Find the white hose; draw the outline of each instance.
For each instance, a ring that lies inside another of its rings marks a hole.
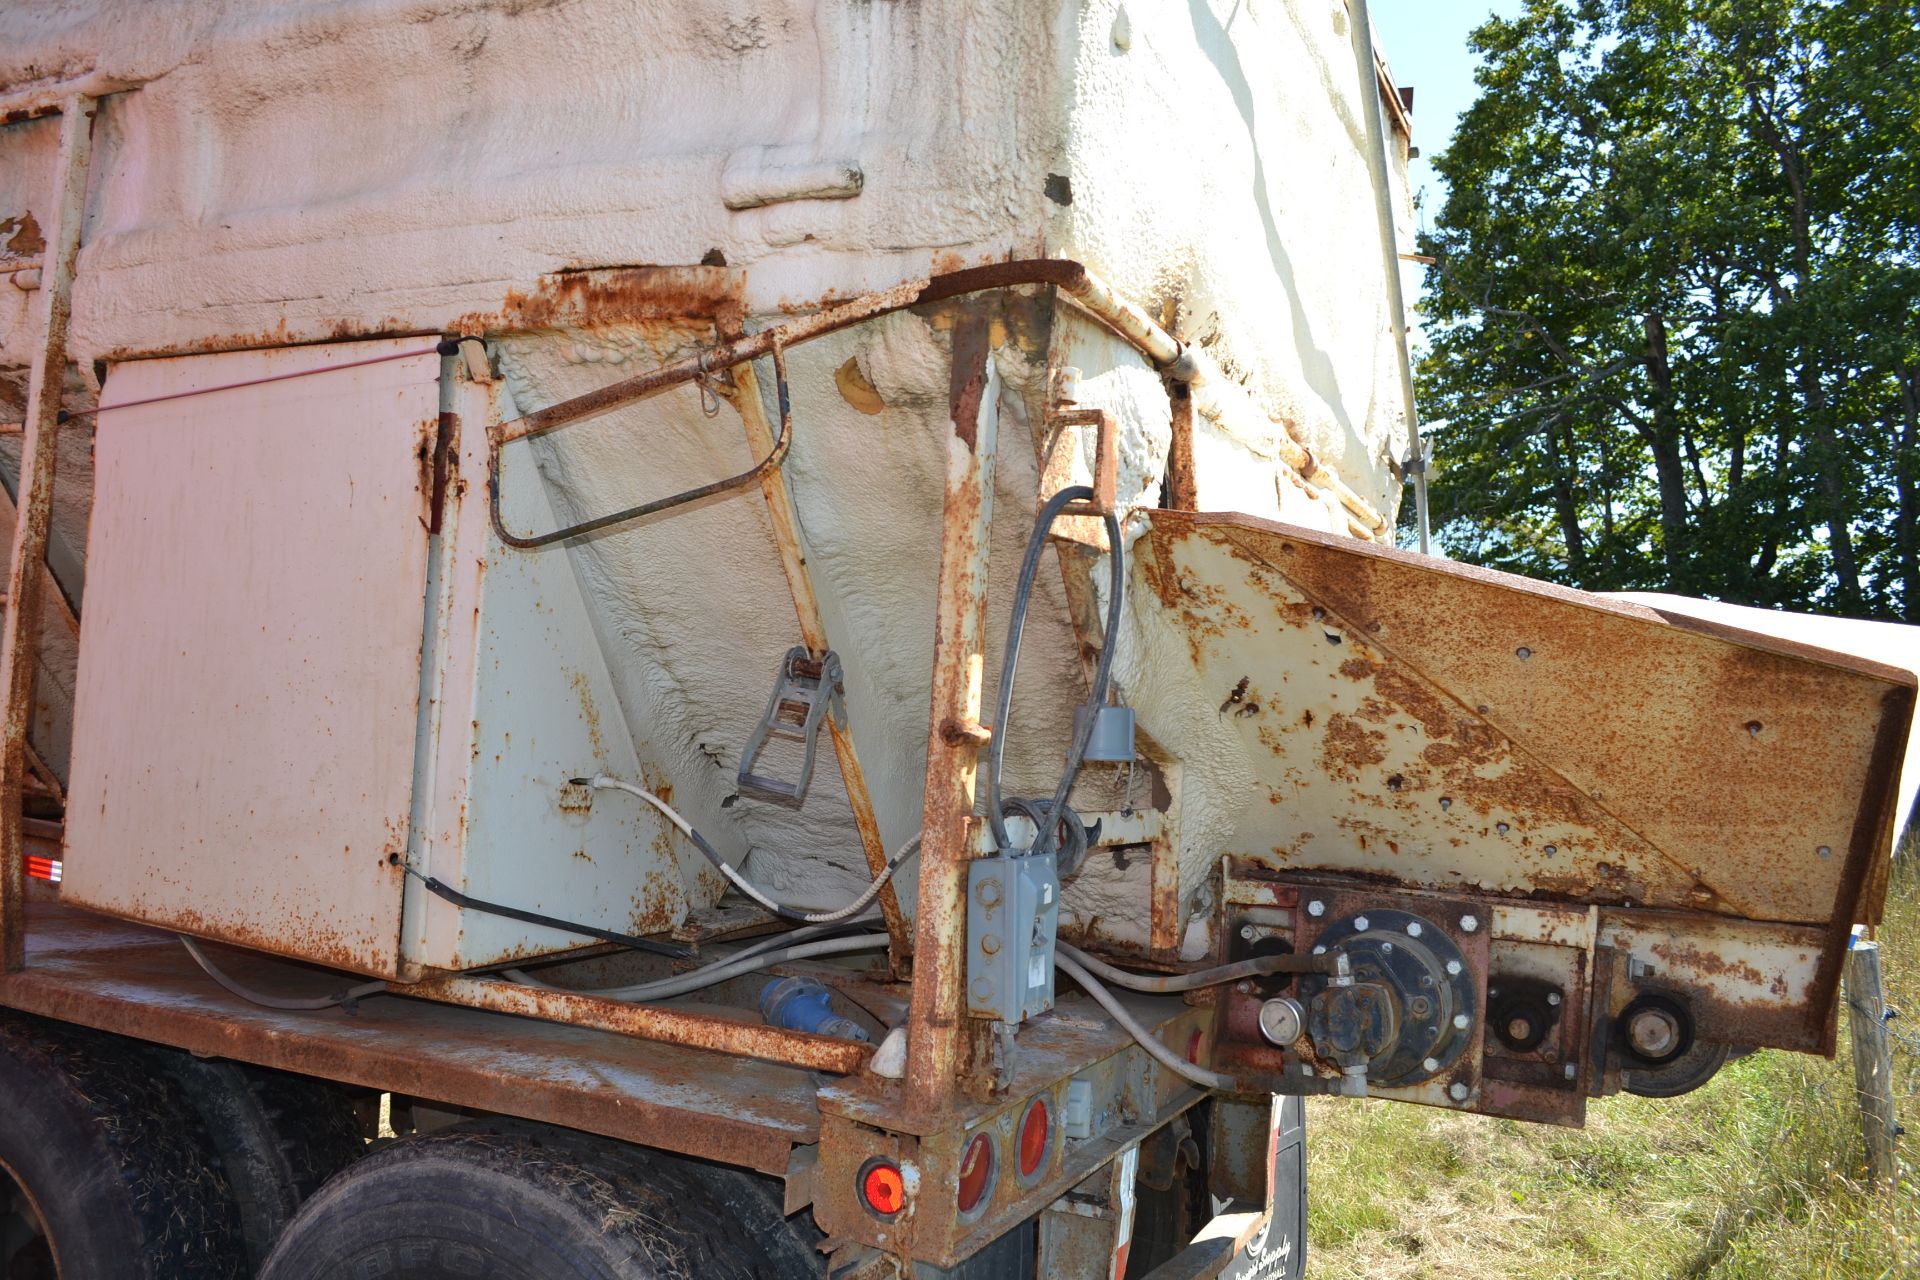
[[[1209,1071],[1189,1063],[1175,1054],[1131,1015],[1103,984],[1070,956],[1057,949],[1055,960],[1057,968],[1067,973],[1157,1061],[1186,1080],[1207,1089],[1233,1091],[1237,1088],[1233,1078]]]
[[[898,866],[919,849],[921,837],[918,833],[890,858],[877,876],[860,896],[850,903],[836,910],[816,913],[803,911],[774,901],[763,893],[730,865],[714,854],[686,820],[663,799],[638,785],[603,774],[590,779],[594,789],[616,789],[639,797],[653,806],[709,857],[709,861],[740,891],[769,911],[810,924],[829,924],[847,919],[857,914],[873,902]]]
[[[600,998],[634,1002],[657,1001],[684,994],[762,969],[795,960],[874,949],[888,945],[888,934],[878,933],[814,941],[746,957],[727,957],[685,974],[637,985],[597,989],[562,988],[543,983],[518,969],[503,971],[511,980],[528,985]]]
[[[1063,941],[1058,941],[1056,947],[1104,981],[1139,992],[1158,994],[1177,993],[1285,971],[1305,971],[1308,965],[1290,954],[1252,958],[1209,969],[1165,975],[1145,975],[1119,969]]]

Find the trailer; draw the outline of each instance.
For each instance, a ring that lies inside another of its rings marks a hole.
[[[9,1191],[0,1263],[7,1276],[120,1277],[1297,1277],[1305,1273],[1305,1097],[1373,1098],[1569,1126],[1606,1094],[1678,1095],[1758,1046],[1831,1055],[1844,950],[1883,900],[1917,680],[1905,667],[1780,636],[1769,618],[1586,594],[1396,548],[1401,488],[1422,473],[1402,302],[1411,106],[1376,49],[1363,1],[702,0],[696,4],[429,0],[122,6],[87,0],[0,13],[0,386],[13,529],[0,646],[0,1167]]]

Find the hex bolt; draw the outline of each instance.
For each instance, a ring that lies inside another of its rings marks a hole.
[[[1411,937],[1419,937],[1423,932],[1423,927],[1419,921],[1409,921],[1406,927],[1407,934]]]
[[[1322,955],[1326,953],[1327,949],[1325,945],[1321,944],[1322,945],[1316,945],[1313,949],[1313,954],[1318,955]]]
[[[1564,1078],[1571,1080],[1577,1077],[1577,1069],[1575,1063],[1568,1063],[1563,1068]]]
[[[1369,929],[1369,919],[1366,915],[1355,916],[1353,923],[1356,930],[1363,933]]]
[[[1245,940],[1253,940],[1257,935],[1258,930],[1251,924],[1243,924],[1239,931],[1239,936]]]
[[[1391,954],[1394,950],[1394,945],[1390,942],[1382,942],[1381,949],[1384,954]]]
[[[1549,992],[1547,996],[1547,1003],[1551,1006],[1559,1006],[1562,1002],[1562,995],[1558,992]]]
[[[1465,1101],[1470,1095],[1469,1086],[1463,1082],[1455,1081],[1448,1087],[1448,1094],[1455,1101]]]
[[[1463,967],[1458,960],[1448,960],[1445,965],[1446,972],[1450,976],[1458,976],[1462,971]]]
[[[1472,914],[1465,914],[1460,919],[1460,927],[1463,932],[1470,933],[1475,932],[1479,926],[1478,917]]]
[[[1439,1061],[1432,1057],[1428,1057],[1423,1060],[1422,1066],[1424,1070],[1430,1073],[1434,1073],[1438,1071],[1440,1067]]]
[[[1470,1019],[1468,1015],[1464,1013],[1454,1015],[1453,1024],[1455,1028],[1463,1030],[1467,1029],[1470,1025]]]
[[[1823,859],[1827,859],[1831,857],[1832,849],[1826,845],[1822,845],[1817,848],[1817,855]]]
[[[1326,910],[1324,902],[1317,900],[1310,900],[1307,905],[1307,909],[1309,916],[1316,918],[1323,916]]]

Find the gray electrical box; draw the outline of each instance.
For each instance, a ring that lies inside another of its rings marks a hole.
[[[1016,856],[997,855],[973,860],[969,865],[967,931],[967,1006],[971,1015],[1015,1024],[1052,1007],[1054,998],[1054,952],[1059,910],[1059,890],[1053,853]]]

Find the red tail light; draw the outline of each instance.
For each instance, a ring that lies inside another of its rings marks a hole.
[[[891,1217],[899,1213],[905,1206],[904,1178],[898,1166],[890,1161],[876,1159],[868,1163],[860,1176],[860,1188],[863,1199],[869,1209],[882,1217]]]
[[[964,1150],[960,1163],[957,1192],[958,1208],[963,1215],[973,1213],[984,1204],[992,1179],[994,1160],[993,1144],[987,1134],[983,1132],[975,1135]]]
[[[1041,1169],[1048,1150],[1050,1136],[1050,1114],[1044,1098],[1036,1098],[1029,1106],[1019,1128],[1017,1165],[1021,1179],[1030,1179]]]

